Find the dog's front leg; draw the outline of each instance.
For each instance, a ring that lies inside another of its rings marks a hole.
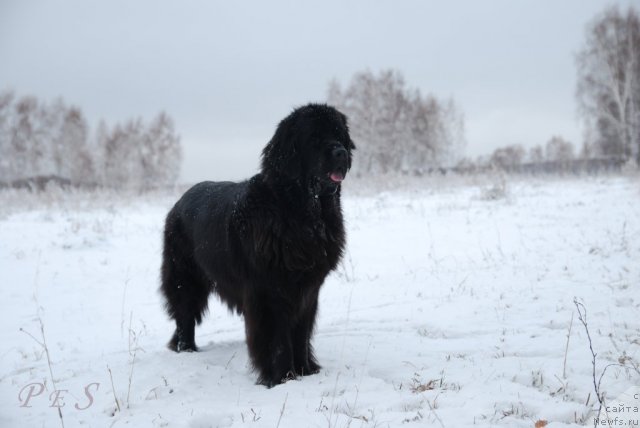
[[[292,340],[291,333],[291,322],[282,302],[274,301],[273,293],[254,293],[249,302],[245,302],[244,312],[247,343],[251,360],[254,367],[259,374],[258,383],[270,388],[295,377]]]

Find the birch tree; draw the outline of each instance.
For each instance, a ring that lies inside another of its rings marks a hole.
[[[614,156],[640,162],[640,20],[635,9],[631,7],[624,14],[615,6],[607,9],[588,26],[585,45],[576,57],[578,77],[577,95],[581,111],[595,138],[594,143],[602,155]]]

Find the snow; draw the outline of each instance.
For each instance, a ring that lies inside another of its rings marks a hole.
[[[314,344],[322,372],[269,389],[257,385],[248,364],[243,322],[212,297],[209,315],[195,333],[203,352],[176,354],[165,349],[174,327],[163,312],[158,287],[163,219],[177,195],[123,201],[12,207],[0,219],[0,318],[0,426],[61,426],[51,374],[55,380],[64,426],[308,427],[487,426],[533,427],[536,421],[547,420],[549,427],[593,425],[594,401],[591,356],[585,330],[578,320],[573,297],[585,305],[599,375],[607,364],[623,362],[627,367],[609,367],[600,386],[610,400],[639,383],[640,341],[640,187],[636,176],[508,182],[506,197],[488,201],[478,185],[443,185],[366,195],[343,191],[349,250],[340,269],[328,278],[322,290]],[[50,362],[41,345],[43,326]],[[40,383],[47,387],[37,396]]]

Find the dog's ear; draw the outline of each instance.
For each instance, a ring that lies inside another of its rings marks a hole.
[[[299,149],[296,145],[297,138],[296,133],[295,126],[291,117],[287,117],[279,123],[274,135],[262,152],[262,159],[261,164],[262,172],[268,177],[277,179],[282,178],[296,179],[301,176],[302,168]]]

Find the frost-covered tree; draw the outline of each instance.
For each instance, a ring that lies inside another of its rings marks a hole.
[[[79,108],[66,105],[61,99],[49,104],[41,102],[33,97],[16,98],[13,92],[1,92],[0,97],[0,181],[7,182],[44,176],[49,176],[78,185],[93,185],[100,184],[113,187],[133,187],[148,188],[173,184],[178,178],[181,160],[180,140],[175,131],[172,119],[164,112],[157,115],[148,126],[140,118],[110,127],[102,120],[95,133],[91,132],[88,122]]]
[[[0,163],[2,180],[8,181],[45,175],[53,175],[79,182],[88,177],[86,166],[90,156],[86,150],[88,126],[79,109],[69,108],[60,100],[50,105],[40,102],[33,97],[23,97],[15,101],[12,93],[8,92],[0,96],[0,153],[2,159]],[[79,160],[84,160],[85,166],[81,171],[77,171],[80,164]]]
[[[65,112],[61,124],[59,137],[61,140],[60,145],[62,148],[62,161],[60,164],[59,175],[69,179],[75,183],[95,181],[94,166],[94,161],[88,139],[89,133],[88,125],[82,113],[78,108],[72,107]]]
[[[0,93],[0,181],[6,181],[12,177],[13,162],[11,156],[12,151],[11,142],[12,126],[11,121],[13,116],[11,111],[13,101],[15,97],[13,92],[8,91]]]
[[[585,45],[576,58],[578,79],[577,93],[580,107],[586,122],[594,137],[594,143],[600,154],[625,158],[640,162],[640,19],[635,9],[631,7],[625,13],[621,13],[618,6],[608,8],[591,23],[587,30]]]
[[[553,136],[547,143],[545,147],[545,156],[548,161],[551,161],[563,163],[569,162],[573,160],[575,156],[575,150],[573,144],[559,136]]]
[[[495,149],[490,158],[490,164],[501,169],[511,169],[521,164],[525,155],[525,149],[520,145],[511,145]]]
[[[153,120],[149,126],[143,142],[141,157],[142,165],[144,173],[144,183],[145,187],[152,187],[162,185],[166,185],[175,183],[179,175],[182,158],[182,153],[180,143],[180,139],[175,132],[173,121],[165,112],[160,112]]]
[[[46,115],[46,126],[48,129],[50,141],[48,149],[49,165],[52,174],[59,176],[63,176],[63,171],[67,158],[64,136],[62,132],[62,122],[66,111],[66,107],[61,99],[57,99],[50,107]]]
[[[37,100],[32,97],[23,97],[17,101],[13,107],[13,112],[12,123],[9,134],[9,146],[8,155],[11,160],[10,171],[11,176],[17,178],[34,175],[43,153],[39,137],[36,133],[36,114],[38,106]]]
[[[101,148],[103,151],[103,174],[104,184],[111,187],[131,187],[141,185],[143,176],[140,157],[142,142],[143,125],[140,119],[129,120],[123,125],[117,124],[107,133],[106,138],[102,143]]]
[[[544,151],[541,145],[537,145],[535,146],[530,148],[529,150],[528,157],[528,161],[532,163],[540,163],[544,161]]]
[[[462,116],[452,101],[443,102],[430,95],[424,96],[417,90],[407,89],[403,76],[398,71],[386,70],[376,75],[369,71],[356,73],[344,90],[336,80],[330,82],[327,95],[327,101],[342,111],[349,117],[351,133],[358,148],[358,159],[353,168],[358,174],[421,173],[431,168],[447,164],[453,164],[464,142],[464,126]]]
[[[109,186],[116,187],[120,186],[150,188],[173,184],[178,178],[181,161],[181,153],[180,140],[175,132],[172,119],[162,111],[147,127],[141,119],[129,120],[122,125],[118,124],[110,131],[104,123],[99,126],[97,139],[103,150],[103,183]]]

